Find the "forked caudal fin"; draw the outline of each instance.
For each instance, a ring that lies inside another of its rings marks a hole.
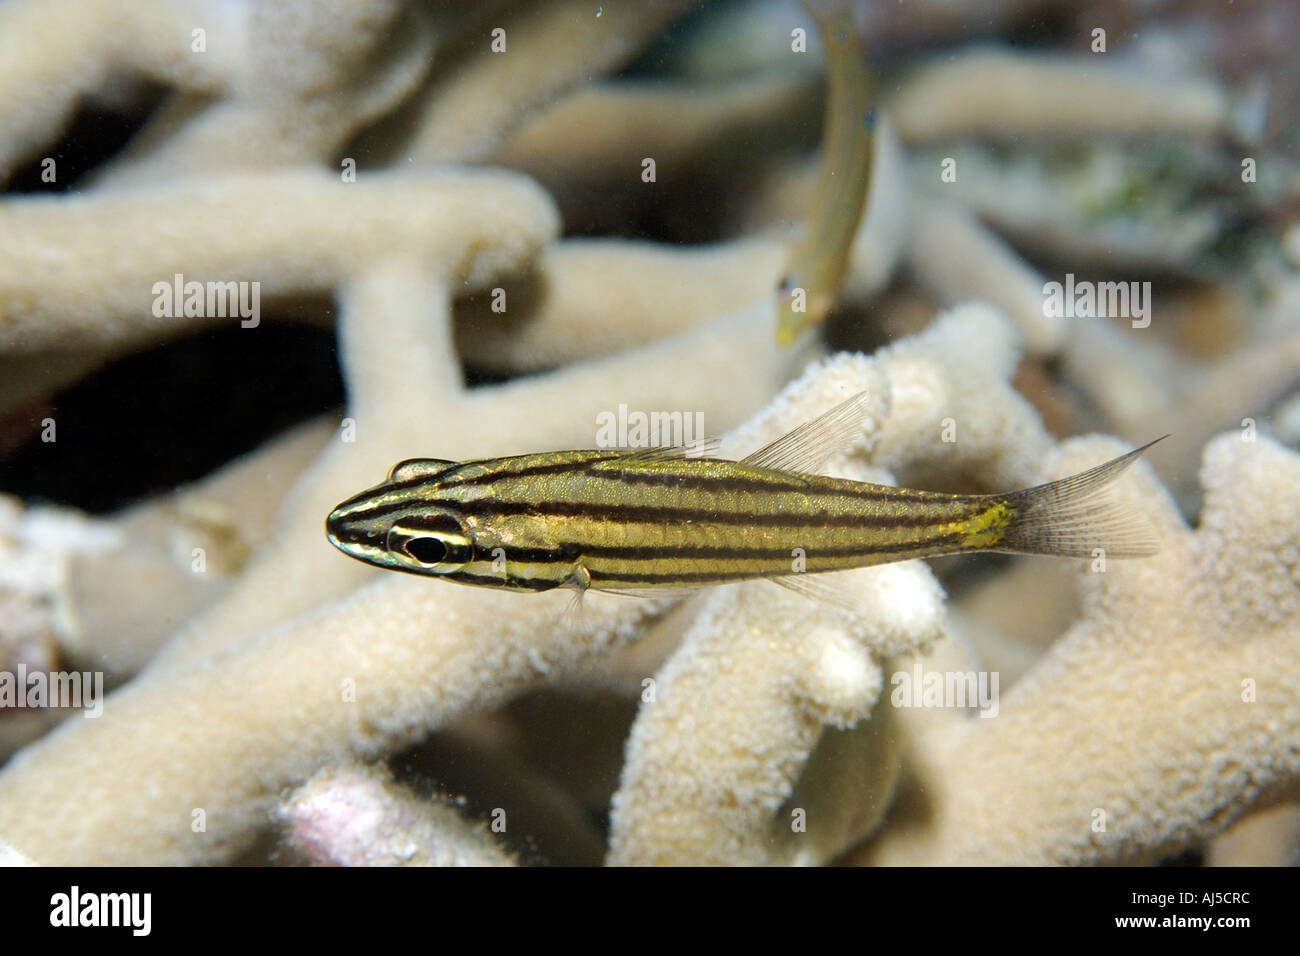
[[[997,497],[1011,510],[1012,516],[1004,533],[991,549],[1006,552],[1092,558],[1099,549],[1107,557],[1124,558],[1150,556],[1160,551],[1160,542],[1144,515],[1110,498],[1108,488],[1120,474],[1162,437],[1089,470],[1063,479]]]

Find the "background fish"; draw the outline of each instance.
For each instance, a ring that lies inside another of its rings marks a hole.
[[[806,221],[802,239],[792,251],[789,267],[778,289],[778,342],[789,345],[808,329],[818,326],[832,307],[844,281],[851,249],[864,208],[871,180],[874,151],[874,135],[877,122],[876,91],[852,19],[844,13],[832,20],[810,8],[821,36],[827,59],[827,101],[821,161],[813,206]]]

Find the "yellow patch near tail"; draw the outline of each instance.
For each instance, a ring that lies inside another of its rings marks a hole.
[[[962,542],[963,548],[987,548],[996,545],[1002,538],[1014,515],[1014,511],[1005,504],[999,502],[977,515],[965,521],[955,523],[955,529],[965,536]]]

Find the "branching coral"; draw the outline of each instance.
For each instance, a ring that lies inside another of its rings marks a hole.
[[[2,86],[13,92],[0,122],[14,133],[0,149],[0,178],[57,130],[80,96],[99,90],[110,77],[145,78],[173,86],[175,90],[136,144],[105,174],[106,183],[143,182],[184,174],[229,172],[232,168],[273,167],[328,159],[352,132],[389,109],[423,78],[435,36],[421,7],[397,0],[239,5],[195,2],[83,0],[64,5],[57,20],[37,4],[7,4],[0,14]],[[393,40],[401,41],[394,57]]]
[[[402,743],[422,725],[442,725],[467,708],[482,707],[549,675],[553,679],[616,639],[631,637],[630,624],[649,610],[635,603],[592,596],[583,622],[566,621],[559,613],[563,603],[524,595],[493,595],[460,588],[429,588],[427,582],[388,578],[362,590],[340,607],[254,637],[252,627],[276,624],[256,602],[268,600],[260,576],[245,574],[242,584],[127,689],[87,733],[72,723],[26,753],[14,764],[53,762],[8,779],[49,786],[83,761],[92,761],[96,792],[87,795],[99,809],[84,806],[60,820],[46,819],[39,831],[3,814],[42,804],[35,794],[0,789],[0,832],[23,834],[24,844],[42,862],[54,862],[65,849],[95,842],[108,859],[210,859],[237,850],[277,786],[291,781],[314,761],[350,747],[361,756]],[[896,352],[899,392],[909,397],[909,413],[896,418],[903,428],[932,429],[945,400],[958,401],[962,383],[943,379],[955,368],[926,359],[927,349],[900,345]],[[978,328],[989,341],[1010,342],[1007,327],[988,315],[955,316],[929,337],[960,355],[960,342]],[[168,769],[166,786],[150,789],[158,801],[134,790],[130,779],[113,770],[135,767],[148,751]],[[1006,436],[1005,425],[1023,415],[1024,404],[1007,392],[1008,411],[972,419],[972,432]],[[176,739],[176,750],[158,751],[159,728],[176,722],[177,688],[183,686],[185,720],[194,730]],[[284,725],[282,712],[256,707],[253,702],[275,692],[295,701],[295,730]],[[266,745],[224,752],[230,721],[243,726],[245,739]],[[925,614],[910,609],[893,629],[921,627],[920,641],[931,635]],[[314,594],[335,586],[324,561],[314,568]],[[187,820],[201,808],[212,836],[189,831]],[[924,571],[887,569],[870,573],[892,582]],[[537,630],[538,604],[558,619],[554,629]],[[755,324],[765,348],[773,349],[771,318]],[[840,379],[880,387],[867,369]],[[791,761],[814,742],[805,736],[791,743]],[[990,380],[982,364],[965,374],[984,384]],[[310,600],[306,581],[293,585],[299,600]],[[315,659],[332,661],[328,676],[311,663]],[[115,838],[98,832],[116,816]],[[156,830],[159,818],[175,822],[169,833]],[[937,593],[930,584],[931,619],[937,608]],[[280,546],[293,547],[294,539],[274,534]],[[293,741],[292,752],[282,751],[275,741]],[[805,612],[799,595],[783,597]],[[334,455],[327,455],[320,466],[328,473]],[[244,631],[229,622],[241,613]],[[890,631],[879,621],[871,626],[882,634]],[[272,609],[287,614],[283,598]],[[925,378],[933,388],[915,388]]]
[[[504,290],[510,305],[504,315],[493,311],[491,298],[483,295],[458,311],[458,347],[467,360],[494,369],[532,370],[615,352],[646,343],[704,323],[742,303],[758,301],[776,287],[788,263],[788,242],[779,234],[683,248],[627,240],[567,239],[551,244],[540,256],[535,270]],[[889,282],[904,251],[907,207],[903,162],[889,122],[882,118],[875,139],[876,156],[866,212],[850,249],[850,269],[841,298],[848,303],[865,304]],[[803,169],[791,177],[778,177],[765,204],[768,220],[780,220],[774,209],[808,204],[810,183]],[[614,302],[625,321],[610,323],[610,307]],[[755,221],[752,225],[771,233],[774,222]],[[584,122],[597,122],[580,103]]]
[[[229,322],[231,316],[202,308],[186,312],[184,296],[159,301],[158,283],[174,287],[175,275],[204,283],[214,276],[261,283],[259,295],[274,296],[332,287],[400,259],[444,282],[476,290],[495,274],[519,268],[558,227],[548,199],[527,179],[503,172],[482,171],[416,175],[370,174],[351,184],[316,172],[298,171],[173,184],[166,188],[56,199],[14,199],[1,212],[0,351],[34,351],[75,339],[87,345],[123,345],[180,333],[200,322]],[[160,250],[157,223],[168,223],[169,240]],[[250,329],[254,319],[239,317]]]
[[[1149,476],[1128,485],[1128,493],[1157,523],[1165,548],[1155,559],[1082,571],[1083,616],[1003,700],[997,720],[973,720],[944,711],[897,715],[914,784],[895,826],[889,826],[864,850],[863,861],[887,863],[1145,863],[1218,831],[1253,806],[1265,806],[1293,796],[1300,764],[1300,707],[1289,688],[1300,665],[1295,639],[1300,623],[1300,457],[1263,438],[1250,444],[1229,433],[1208,445],[1202,475],[1207,497],[1199,528],[1187,530],[1168,497]],[[1117,447],[1112,443],[1082,440],[1067,444],[1050,466],[1050,475],[1063,475]]]
[[[519,3],[465,17],[467,29],[456,42],[455,68],[433,78],[414,108],[406,150],[421,162],[461,162],[486,159],[533,111],[591,75],[617,68],[686,7],[684,0],[650,4],[626,3],[593,6],[583,0],[551,0],[541,4]],[[555,56],[557,47],[574,51],[575,56]],[[498,56],[483,56],[488,49]]]
[[[1218,82],[1185,78],[1171,80],[1130,68],[1117,68],[1097,59],[1026,55],[998,49],[975,50],[925,70],[911,80],[889,104],[897,117],[904,140],[912,141],[970,132],[1009,138],[1027,133],[1101,131],[1148,135],[1161,129],[1205,135],[1238,130],[1232,99]]]
[[[632,623],[653,608],[598,595],[588,601],[583,622],[564,618],[568,596],[493,595],[466,588],[430,589],[425,581],[390,578],[360,589],[343,600],[225,648],[143,675],[112,698],[100,720],[69,722],[13,759],[0,781],[0,831],[40,862],[74,861],[179,863],[230,859],[262,827],[281,787],[307,778],[317,768],[352,753],[369,758],[390,751],[474,709],[491,706],[632,636]]]
[[[880,744],[881,660],[935,641],[946,631],[941,591],[926,570],[916,562],[846,574],[836,585],[855,595],[852,615],[774,591],[773,585],[745,585],[713,596],[659,675],[654,702],[645,705],[631,736],[623,781],[614,803],[612,859],[617,862],[824,862],[875,826],[884,810],[897,768]],[[968,471],[1009,487],[1031,476],[1038,424],[1026,403],[1005,384],[1016,358],[1015,337],[1004,318],[977,306],[947,316],[918,339],[901,342],[875,359],[845,357],[811,373],[772,409],[784,426],[811,417],[810,397],[867,388],[882,395],[871,437],[873,461],[912,468],[942,466],[947,473]],[[845,729],[867,719],[874,725],[812,765],[813,780],[801,784],[806,794],[817,795],[823,786],[846,796],[832,808],[791,807],[807,814],[802,831],[778,826],[772,838],[773,812],[792,794],[797,776],[826,724]],[[961,420],[961,441],[935,442],[946,420]],[[859,480],[880,480],[880,476],[858,464],[844,473]],[[987,345],[977,361],[964,346],[974,339]],[[874,758],[852,786],[865,750]],[[708,725],[707,736],[690,731]]]

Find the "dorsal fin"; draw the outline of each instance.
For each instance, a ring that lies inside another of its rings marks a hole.
[[[743,459],[742,463],[758,467],[815,475],[833,454],[861,435],[868,415],[870,395],[864,390]]]
[[[421,478],[426,478],[440,473],[457,464],[456,462],[438,459],[406,459],[395,464],[390,471],[387,478],[387,482],[398,482]]]

